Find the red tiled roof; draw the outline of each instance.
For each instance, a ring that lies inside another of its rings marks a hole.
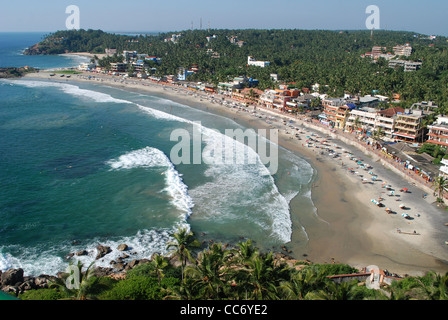
[[[404,113],[405,110],[403,108],[399,107],[393,107],[395,108],[390,108],[385,110],[379,111],[379,114],[386,117],[392,117],[392,116],[397,114],[398,113]]]

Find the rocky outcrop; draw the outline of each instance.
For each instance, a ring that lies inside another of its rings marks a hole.
[[[23,283],[24,281],[24,273],[23,269],[11,269],[2,273],[0,278],[0,282],[2,286],[14,286],[18,284],[19,283]]]
[[[0,79],[5,78],[18,78],[23,77],[26,73],[37,72],[38,72],[38,70],[34,68],[30,67],[26,66],[28,67],[22,67],[18,68],[14,67],[4,67],[0,68]]]
[[[36,44],[26,49],[23,53],[25,55],[40,55],[45,54],[44,51],[42,51],[39,45],[40,44]]]
[[[23,277],[24,272],[23,269],[11,269],[1,273],[0,290],[5,292],[14,294],[16,296],[26,291],[30,290],[45,289],[49,287],[50,282],[54,282],[57,277],[45,275],[41,275],[37,277]]]
[[[106,246],[101,245],[97,246],[97,253],[96,260],[98,260],[100,259],[109,253],[112,252],[111,248],[107,246]]]

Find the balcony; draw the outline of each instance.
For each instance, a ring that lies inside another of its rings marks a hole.
[[[411,125],[415,125],[416,126],[420,124],[420,123],[419,119],[402,118],[398,118],[397,121],[397,123],[402,123]]]
[[[400,130],[412,131],[416,132],[414,131],[419,131],[420,129],[419,127],[415,126],[405,125],[398,123],[395,125],[395,129]]]
[[[437,138],[432,138],[432,137],[427,140],[428,144],[429,143],[441,145],[446,147],[447,145],[448,147],[448,140],[447,138],[443,139]]]

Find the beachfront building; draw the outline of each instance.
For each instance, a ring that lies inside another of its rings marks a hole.
[[[397,119],[397,115],[404,112],[405,110],[403,108],[399,107],[394,107],[392,108],[386,109],[378,111],[377,110],[377,114],[375,128],[381,127],[383,132],[384,132],[386,139],[392,139],[395,128],[395,123]]]
[[[378,110],[374,108],[366,107],[351,110],[346,125],[346,130],[349,131],[355,130],[364,131],[370,133],[377,132],[380,127],[384,134],[386,139],[391,139],[394,131],[395,126],[395,122],[399,113],[403,113],[405,110],[399,107],[386,109],[382,110]]]
[[[428,133],[428,138],[427,142],[430,143],[443,146],[443,147],[447,147],[448,145],[448,117],[438,117],[436,121],[436,122],[429,126],[428,127],[429,132]]]
[[[287,95],[284,90],[276,89],[276,93],[274,96],[273,107],[278,109],[282,111],[285,111],[286,103],[290,101],[291,101],[291,96]]]
[[[132,61],[132,65],[134,68],[135,72],[140,73],[144,72],[145,70],[145,66],[146,66],[144,61],[142,60]]]
[[[347,105],[347,101],[342,98],[327,98],[322,101],[322,105],[324,109],[323,113],[320,117],[327,123],[333,127],[341,129],[345,128],[346,121],[348,117],[350,109]]]
[[[185,68],[181,67],[178,72],[177,79],[180,81],[186,81],[189,76],[194,74],[195,72],[195,71],[191,69],[189,70]]]
[[[113,72],[125,72],[127,68],[127,64],[125,63],[110,63],[111,67],[110,71]]]
[[[254,88],[246,88],[242,89],[238,89],[233,92],[233,99],[235,99],[242,102],[247,104],[251,104],[258,103],[258,101],[260,97],[264,92],[261,90]]]
[[[426,128],[423,124],[423,119],[427,117],[428,114],[426,114],[421,110],[414,110],[406,109],[404,113],[397,114],[397,119],[395,125],[395,130],[392,136],[396,139],[408,142],[418,143],[422,143],[424,139]]]
[[[273,108],[273,104],[274,102],[275,96],[277,93],[276,91],[271,89],[267,89],[261,95],[259,99],[259,102],[261,106],[268,108]]]
[[[97,66],[95,65],[97,64],[91,63],[82,63],[82,64],[78,66],[78,70],[83,71],[91,71],[95,70]]]
[[[294,111],[300,111],[307,110],[311,109],[311,101],[312,101],[317,98],[310,94],[304,94],[296,97],[293,97],[290,101],[286,102],[286,107],[287,111],[291,112]]]
[[[444,178],[448,178],[448,159],[442,159],[441,162],[441,166],[439,170],[440,170],[440,175],[444,177]]]
[[[360,108],[351,110],[347,119],[345,129],[348,131],[359,131],[370,132],[370,133],[374,132],[376,123],[377,114],[377,110],[373,108],[365,107]]]
[[[253,58],[254,57],[248,56],[248,63],[247,61],[248,66],[255,66],[264,68],[270,65],[270,62],[268,61],[258,61]]]
[[[238,86],[237,88],[233,82],[226,82],[228,83],[220,82],[222,83],[218,83],[217,90],[218,88],[218,93],[223,95],[232,96],[233,90],[235,89],[239,89]]]

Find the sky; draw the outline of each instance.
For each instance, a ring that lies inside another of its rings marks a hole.
[[[367,6],[376,5],[379,10],[379,29],[384,30],[410,31],[430,35],[448,36],[448,1],[444,0],[325,0],[209,0],[130,0],[16,0],[12,1],[0,0],[0,32],[50,32],[67,29],[66,22],[70,15],[66,13],[66,8],[71,5],[77,5],[80,13],[80,29],[99,29],[112,32],[180,31],[193,28],[200,29],[202,19],[202,28],[223,29],[245,29],[249,28],[262,29],[354,30],[367,30],[366,22],[372,13],[366,13]]]

